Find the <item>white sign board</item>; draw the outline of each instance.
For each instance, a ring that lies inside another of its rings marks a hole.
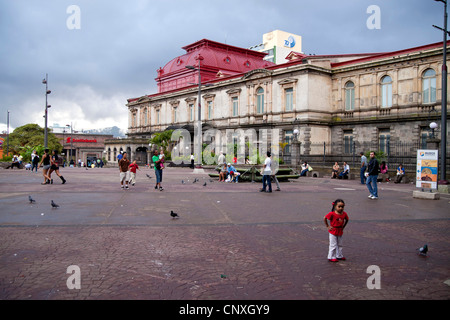
[[[438,171],[438,150],[419,149],[417,152],[417,159],[416,182],[416,187],[420,188],[437,189]]]

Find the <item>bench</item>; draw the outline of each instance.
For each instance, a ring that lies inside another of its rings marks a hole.
[[[236,168],[236,171],[240,173],[239,181],[262,181],[262,176],[259,169],[258,171],[256,167],[252,167],[248,168]],[[276,174],[276,178],[280,181],[285,181],[289,179],[297,179],[301,176],[298,174],[291,174],[291,168],[279,168]],[[208,175],[212,178],[219,178],[219,173],[221,168],[214,168],[218,173],[211,173]]]

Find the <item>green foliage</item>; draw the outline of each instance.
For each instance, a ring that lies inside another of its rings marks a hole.
[[[168,130],[163,132],[155,133],[153,136],[150,140],[150,141],[153,145],[157,145],[158,149],[161,147],[162,147],[166,150],[170,143],[173,130]]]
[[[41,157],[43,153],[44,137],[44,128],[42,128],[36,124],[27,124],[17,128],[10,134],[9,139],[9,143],[10,153],[23,155],[24,161],[29,161],[31,158],[31,152],[36,149]],[[57,150],[59,154],[62,150],[62,146],[59,142],[57,137],[49,130],[48,133],[48,150]]]
[[[386,160],[386,153],[381,150],[377,150],[379,151],[367,151],[365,154],[366,158],[367,156],[368,161],[370,161],[370,153],[373,152],[375,153],[375,157],[380,165],[381,163],[381,162]]]
[[[21,150],[20,154],[22,155],[24,161],[26,162],[31,161],[31,155],[35,149],[36,151],[36,152],[41,158],[44,153],[45,147],[42,145],[38,145],[34,147],[30,146],[27,146],[21,147],[22,152]]]

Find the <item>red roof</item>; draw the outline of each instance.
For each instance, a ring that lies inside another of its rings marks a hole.
[[[200,60],[200,66],[202,83],[216,79],[220,76],[234,75],[248,72],[255,69],[265,68],[276,64],[263,60],[265,53],[237,47],[205,39],[204,39],[184,47],[183,48],[187,53],[169,61],[163,68],[158,69],[158,77],[155,79],[158,84],[158,92],[160,93],[177,89],[189,86],[193,83],[197,83],[198,79],[198,72],[195,70],[187,69],[186,66],[193,66],[197,68]]]

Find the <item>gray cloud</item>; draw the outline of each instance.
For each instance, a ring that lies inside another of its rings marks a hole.
[[[126,99],[156,92],[156,70],[175,57],[185,52],[180,48],[203,38],[226,43],[236,46],[247,47],[260,43],[264,33],[278,29],[301,35],[303,39],[303,49],[304,53],[329,54],[392,51],[442,41],[442,33],[431,27],[432,24],[443,25],[443,4],[430,0],[333,0],[313,1],[291,0],[231,0],[227,1],[205,0],[194,1],[180,0],[134,0],[126,2],[98,0],[67,1],[33,0],[2,1],[0,5],[0,36],[2,43],[0,50],[0,123],[6,123],[6,109],[11,111],[11,126],[15,127],[32,122],[42,125],[45,102],[45,88],[41,81],[49,73],[50,103],[49,124],[58,123],[76,122],[77,129],[92,129],[116,125],[125,130],[127,125]],[[66,25],[68,5],[77,4],[81,10],[81,30],[69,30]],[[369,16],[366,12],[367,7],[373,4],[381,8],[381,30],[370,30],[365,26]]]

